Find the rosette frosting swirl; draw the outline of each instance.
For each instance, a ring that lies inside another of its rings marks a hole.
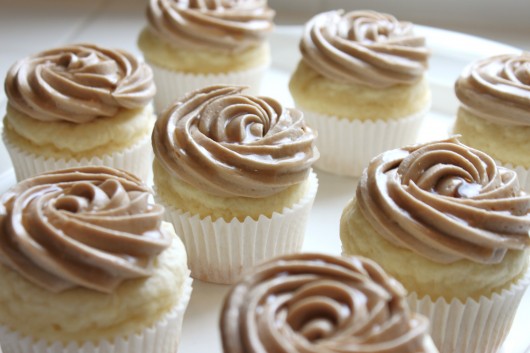
[[[51,291],[58,292],[78,286],[109,293],[124,280],[151,275],[153,259],[171,244],[171,237],[160,230],[163,207],[150,203],[150,191],[140,180],[128,173],[105,167],[83,167],[76,169],[68,169],[44,174],[26,180],[13,187],[0,198],[0,262],[16,271],[30,281]]]
[[[221,86],[211,86],[192,92],[164,112],[156,122],[153,134],[153,147],[157,159],[168,173],[206,192],[220,196],[266,197],[281,191],[306,179],[313,163],[319,155],[315,145],[315,133],[305,124],[302,113],[298,110],[285,108],[272,98],[251,96],[240,94],[245,87]]]
[[[267,5],[267,0],[150,0],[147,12],[149,28],[160,37],[180,48],[191,48],[237,50],[257,45],[265,41],[269,32],[273,29],[273,18],[275,14]]]
[[[386,152],[373,159],[369,166],[364,172],[357,190],[357,199],[360,209],[371,224],[384,238],[398,246],[409,249],[436,262],[447,263],[465,259],[480,263],[500,263],[509,249],[526,249],[530,244],[530,196],[520,191],[516,172],[496,165],[492,158],[484,153],[461,144],[457,139],[452,139],[412,146]]]
[[[530,53],[495,56],[476,61],[467,67],[456,82],[455,87],[455,92],[461,103],[463,108],[480,117],[497,123],[524,126],[530,126]]]
[[[133,109],[143,107],[149,103],[156,93],[151,69],[147,65],[140,62],[131,54],[125,51],[105,49],[94,45],[80,44],[66,46],[38,53],[18,61],[9,69],[5,82],[6,95],[11,106],[35,119],[42,121],[66,121],[74,123],[85,123],[100,117],[114,116],[121,109]]]
[[[341,258],[317,254],[297,254],[277,258],[259,267],[236,284],[226,298],[220,322],[223,347],[225,353],[264,352],[333,352],[410,353],[437,352],[428,334],[428,320],[422,316],[410,312],[405,299],[405,290],[396,280],[386,274],[375,262],[359,257]]]
[[[332,11],[317,15],[306,24],[300,47],[305,62],[311,67],[322,75],[336,81],[359,84],[380,88],[401,84],[413,84],[422,78],[428,64],[429,52],[426,48],[424,38],[413,34],[413,25],[408,22],[400,22],[391,15],[370,11],[356,11],[345,13],[341,11]]]

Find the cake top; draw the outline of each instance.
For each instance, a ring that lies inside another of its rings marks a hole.
[[[428,64],[429,51],[425,46],[425,39],[413,33],[413,24],[406,22],[401,22],[391,15],[370,11],[354,11],[345,13],[341,11],[331,11],[316,15],[306,24],[300,46],[303,59],[307,64],[322,75],[334,81],[359,84],[377,88],[382,88],[400,84],[413,84],[422,78]]]
[[[9,105],[35,119],[42,121],[66,121],[74,123],[85,123],[101,117],[115,116],[120,109],[132,109],[141,108],[148,104],[155,95],[155,87],[151,69],[145,64],[140,62],[130,53],[120,50],[107,49],[89,44],[72,44],[38,53],[17,61],[9,70],[5,82],[5,89]]]
[[[149,188],[131,174],[107,167],[81,167],[51,172],[27,179],[14,186],[0,197],[0,262],[14,270],[31,282],[54,292],[58,292],[78,286],[102,292],[110,292],[126,279],[150,276],[155,257],[171,245],[171,236],[160,229],[164,208],[149,202],[151,195]]]
[[[380,235],[397,246],[406,248],[435,262],[450,263],[463,259],[486,264],[500,263],[509,249],[524,249],[530,247],[530,197],[520,190],[516,172],[497,166],[490,156],[464,145],[455,138],[445,140],[415,145],[385,152],[373,159],[362,175],[357,191],[357,201],[363,214]]]
[[[305,123],[302,112],[296,109],[285,108],[273,98],[252,96],[242,94],[244,87],[218,85],[207,87],[192,92],[173,104],[159,116],[154,128],[152,142],[155,155],[157,159],[169,174],[192,185],[205,192],[224,197],[251,197],[256,198],[269,196],[305,180],[309,174],[313,163],[320,156],[315,145],[315,134]]]
[[[256,268],[233,287],[227,296],[222,310],[220,325],[224,353],[265,352],[352,352],[438,353],[428,333],[428,320],[423,316],[410,312],[405,297],[406,292],[399,282],[389,276],[373,261],[359,257],[344,258],[309,253],[283,256],[272,260]]]
[[[273,20],[275,12],[268,7],[267,0],[150,0],[147,12],[147,17],[150,30],[171,44],[180,48],[216,49],[227,50],[240,50],[263,43],[273,28]]]
[[[475,61],[466,68],[455,83],[455,92],[463,107],[475,115],[492,122],[509,125],[530,126],[530,52],[520,54],[514,54],[494,56]]]

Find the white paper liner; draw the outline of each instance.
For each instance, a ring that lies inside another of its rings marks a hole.
[[[497,353],[510,330],[517,309],[525,290],[530,282],[530,269],[525,276],[500,293],[495,293],[490,297],[482,297],[477,301],[469,298],[465,303],[455,299],[448,304],[442,297],[433,302],[429,296],[418,298],[416,293],[412,292],[407,297],[411,310],[421,313],[430,319],[431,335],[440,353]]]
[[[262,78],[269,65],[265,65],[247,70],[231,72],[223,74],[192,74],[174,71],[169,70],[148,62],[152,68],[154,80],[157,88],[157,92],[154,99],[155,112],[159,114],[165,110],[173,101],[182,97],[188,92],[208,86],[216,84],[244,85],[250,87],[244,93],[256,96],[259,92]]]
[[[527,192],[528,194],[530,191],[530,169],[520,166],[515,166],[511,164],[507,163],[503,163],[498,161],[496,161],[497,165],[499,165],[509,169],[514,170],[517,174],[519,182],[521,189]]]
[[[3,132],[2,137],[7,150],[9,152],[15,173],[18,181],[31,177],[44,172],[86,165],[98,166],[102,165],[125,170],[134,174],[146,182],[150,175],[153,156],[150,133],[146,135],[138,142],[124,150],[97,157],[77,159],[58,159],[51,157],[40,156],[23,150],[10,141],[6,134]]]
[[[315,162],[315,167],[324,171],[343,176],[355,177],[360,176],[373,157],[385,151],[416,143],[423,118],[430,108],[430,103],[427,108],[416,114],[396,120],[388,121],[377,120],[373,121],[350,120],[316,113],[302,109],[307,124],[319,133],[316,142],[321,157]]]
[[[310,188],[304,197],[297,203],[289,208],[284,208],[282,213],[275,213],[270,217],[260,216],[257,221],[248,217],[242,222],[236,219],[228,222],[221,218],[214,221],[209,216],[203,219],[198,216],[177,209],[159,199],[157,201],[166,207],[165,219],[173,224],[176,232],[181,238],[185,245],[192,277],[208,282],[227,284],[235,283],[243,273],[255,265],[263,261],[280,255],[299,252],[302,246],[308,218],[318,187],[318,181],[315,173],[311,172]]]
[[[176,353],[180,341],[183,319],[192,291],[192,279],[188,278],[185,282],[181,298],[175,307],[151,327],[146,328],[140,332],[132,336],[126,337],[117,337],[112,340],[103,340],[99,342],[87,342],[81,345],[76,342],[71,342],[65,345],[59,342],[54,342],[49,344],[43,340],[36,341],[30,337],[24,337],[5,326],[0,325],[0,340],[2,347],[4,353]]]

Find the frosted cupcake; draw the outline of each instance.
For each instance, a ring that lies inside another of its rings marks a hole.
[[[38,53],[18,61],[9,69],[5,82],[5,88],[8,101],[4,120],[3,139],[11,158],[17,178],[21,180],[43,172],[81,165],[104,165],[127,170],[146,180],[152,158],[150,138],[155,117],[151,103],[155,89],[150,68],[125,51],[107,49],[87,44],[65,46]]]
[[[214,84],[241,84],[249,86],[253,94],[258,93],[261,79],[270,62],[270,51],[267,38],[273,27],[274,11],[269,8],[266,0],[205,1],[189,0],[150,0],[147,12],[148,25],[141,33],[138,40],[139,47],[147,61],[153,68],[158,91],[154,101],[157,112],[161,112],[172,102],[190,91]]]
[[[319,133],[317,145],[322,155],[315,167],[339,175],[359,176],[372,157],[386,150],[415,142],[424,115],[430,107],[430,92],[425,75],[429,55],[424,38],[414,34],[412,23],[399,21],[390,15],[369,11],[356,11],[345,13],[341,11],[332,11],[317,15],[307,23],[300,44],[302,58],[291,78],[289,87],[297,107],[303,110],[308,124]]]
[[[485,152],[495,159],[497,163],[516,171],[521,185],[526,191],[530,191],[530,125],[530,54],[526,53],[518,55],[500,55],[479,60],[469,65],[457,80],[455,86],[455,92],[461,104],[457,116],[454,132],[463,135],[459,138],[466,144]]]
[[[170,224],[162,222],[163,207],[150,203],[151,195],[147,187],[130,174],[106,167],[83,167],[52,172],[28,179],[11,188],[0,199],[0,341],[4,353],[64,353],[69,352],[100,353],[151,353],[155,352],[174,353],[179,343],[182,320],[191,292],[191,283],[184,246]]]
[[[307,220],[318,186],[316,175],[311,170],[312,164],[318,157],[312,130],[306,126],[300,111],[283,107],[274,99],[241,94],[244,88],[229,86],[211,86],[192,92],[168,108],[157,120],[153,134],[154,162],[154,182],[158,199],[166,208],[166,218],[174,224],[177,233],[182,239],[187,249],[193,277],[210,282],[234,283],[243,271],[264,260],[281,254],[297,252],[302,246]]]
[[[412,309],[429,317],[432,324],[432,337],[440,352],[492,353],[498,351],[509,330],[518,305],[530,279],[528,268],[530,239],[530,197],[520,190],[515,172],[495,165],[493,159],[484,153],[466,146],[455,139],[449,139],[388,151],[373,159],[361,178],[355,197],[345,208],[342,216],[340,233],[344,253],[365,256],[374,259],[391,275],[401,282],[410,293],[408,298]]]
[[[224,353],[267,352],[351,352],[438,353],[428,333],[429,322],[425,317],[411,312],[405,298],[406,291],[397,281],[384,272],[382,268],[368,259],[359,257],[342,258],[318,254],[297,254],[277,258],[258,267],[235,285],[227,295],[221,315],[220,326]]]

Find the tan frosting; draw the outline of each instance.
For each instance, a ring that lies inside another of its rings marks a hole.
[[[147,12],[149,28],[160,37],[180,48],[189,48],[238,50],[257,45],[265,41],[269,32],[273,29],[273,18],[275,14],[267,5],[267,0],[150,0]]]
[[[357,190],[357,199],[363,214],[380,235],[397,246],[406,248],[435,262],[448,263],[463,259],[485,264],[501,262],[509,249],[524,249],[530,246],[530,197],[520,190],[517,177],[515,172],[495,165],[494,160],[484,153],[461,144],[458,140],[453,138],[443,141],[439,141],[388,151],[374,158],[363,174]]]
[[[315,133],[305,124],[302,113],[296,109],[287,109],[272,98],[243,95],[244,87],[222,86],[211,86],[192,92],[162,113],[155,125],[152,142],[156,158],[168,173],[206,192],[220,196],[267,197],[306,179],[313,163],[319,155],[315,145]]]
[[[5,82],[6,95],[11,106],[33,118],[42,121],[66,121],[76,123],[86,123],[99,117],[114,116],[121,108],[130,109],[141,108],[150,102],[156,92],[151,69],[146,65],[138,61],[132,54],[119,50],[111,50],[88,44],[66,46],[38,53],[18,61],[9,69]]]
[[[400,22],[390,15],[369,11],[356,11],[345,13],[341,11],[332,11],[317,15],[306,24],[300,47],[305,62],[322,75],[336,81],[359,84],[378,88],[382,88],[400,84],[413,84],[422,78],[428,64],[429,51],[425,46],[424,38],[413,34],[413,25],[408,22]]]
[[[16,271],[30,281],[51,291],[59,292],[76,286],[80,286],[103,292],[110,292],[125,279],[149,276],[154,258],[171,244],[171,237],[160,230],[163,208],[149,202],[150,193],[148,187],[131,174],[106,167],[83,167],[52,172],[28,179],[14,186],[0,198],[0,262]]]
[[[428,334],[428,320],[422,316],[410,312],[405,299],[405,290],[396,280],[389,276],[373,261],[358,257],[342,258],[316,254],[298,254],[280,257],[262,265],[235,285],[225,300],[220,323],[224,353],[265,352],[316,352],[333,352],[408,353],[437,352]]]
[[[469,110],[472,114],[496,123],[513,125],[530,126],[530,53],[525,53],[518,55],[503,55],[495,56],[476,61],[467,67],[456,82],[455,87],[455,92],[461,103],[463,108]]]

